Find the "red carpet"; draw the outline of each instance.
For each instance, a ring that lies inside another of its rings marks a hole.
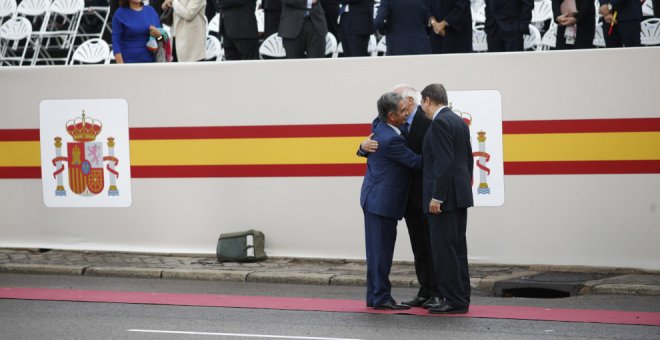
[[[378,311],[364,306],[364,301],[329,299],[295,298],[259,296],[213,295],[207,294],[187,294],[77,290],[29,288],[0,288],[0,299],[9,299],[115,303],[218,307],[286,310],[354,313],[397,314],[428,316],[440,316],[428,314],[426,310],[419,308],[399,312],[393,311]],[[570,309],[553,309],[537,307],[511,306],[489,306],[471,305],[469,314],[450,316],[461,317],[528,320],[640,325],[660,326],[660,312],[635,312],[608,310]]]

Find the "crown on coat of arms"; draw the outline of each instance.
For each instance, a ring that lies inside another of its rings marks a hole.
[[[95,140],[96,136],[100,133],[102,129],[102,125],[101,121],[93,119],[90,117],[86,117],[85,111],[83,109],[82,113],[82,117],[77,117],[73,119],[66,122],[66,129],[68,134],[72,136],[75,141],[91,141]]]

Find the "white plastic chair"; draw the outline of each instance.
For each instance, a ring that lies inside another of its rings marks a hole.
[[[1,26],[5,19],[9,19],[10,17],[14,16],[15,13],[17,8],[16,0],[0,0],[0,26]]]
[[[271,59],[284,58],[286,57],[286,52],[283,46],[282,40],[276,32],[265,39],[259,48],[260,59],[264,59],[266,57]]]
[[[645,16],[650,16],[648,17],[654,16],[653,0],[646,0],[642,5],[642,15]]]
[[[485,23],[485,1],[483,0],[472,0],[471,3],[471,11],[472,19],[473,23]]]
[[[220,40],[216,37],[211,35],[207,35],[206,39],[205,56],[205,60],[211,60],[215,58],[216,61],[222,61],[224,56],[224,52],[222,48]]]
[[[76,37],[79,41],[88,39],[93,38],[102,38],[104,33],[106,29],[110,32],[112,32],[111,21],[109,17],[110,11],[110,6],[86,6],[82,14],[82,18],[81,22],[83,22],[90,17],[95,18],[101,21],[101,24],[99,25],[100,31],[86,31],[81,24],[80,29]]]
[[[528,35],[524,35],[524,50],[537,50],[537,49],[541,43],[541,36],[540,32],[538,28],[531,24],[529,26],[530,34]]]
[[[98,38],[94,38],[86,41],[78,47],[76,49],[73,53],[70,63],[72,66],[76,61],[82,64],[97,64],[103,62],[104,64],[107,60],[110,50],[109,45],[103,40]]]
[[[263,33],[265,30],[265,14],[263,9],[257,9],[255,13],[257,24],[257,28],[259,33]]]
[[[0,65],[6,64],[9,65],[21,66],[25,59],[26,53],[31,42],[32,25],[28,19],[21,17],[15,17],[8,20],[0,26]],[[19,44],[20,40],[25,40],[25,44]]]
[[[79,28],[84,6],[84,0],[55,0],[51,5],[45,19],[45,23],[40,31],[36,41],[37,51],[33,56],[32,65],[40,61],[44,61],[50,65],[57,61],[61,61],[65,64],[67,64],[71,55],[77,32]],[[53,58],[48,50],[51,46],[51,41],[55,42],[54,47],[62,51],[66,52],[66,57]]]
[[[337,57],[336,53],[338,48],[337,44],[337,40],[333,34],[329,32],[328,32],[326,36],[326,44],[325,53],[326,57]]]
[[[384,57],[386,54],[387,49],[386,42],[386,36],[384,36],[378,41],[376,50],[379,55],[381,52]]]
[[[604,38],[604,34],[603,32],[601,23],[596,23],[595,33],[594,37],[593,42],[594,47],[604,48],[606,46]]]
[[[474,25],[473,29],[472,42],[472,46],[473,52],[488,52],[487,36],[483,24]]]
[[[539,30],[543,29],[544,25],[547,20],[552,20],[553,16],[552,8],[552,4],[551,0],[534,0],[534,6],[532,11],[532,15],[531,24],[538,28]]]
[[[217,14],[208,22],[207,27],[207,32],[213,32],[218,33],[219,31],[220,15],[219,13],[215,13]]]
[[[538,48],[538,50],[548,50],[552,48],[556,48],[557,32],[557,26],[553,21],[550,26],[548,30],[549,31],[546,31],[541,40],[541,42]]]
[[[660,18],[651,18],[645,20],[641,22],[641,30],[640,34],[641,44],[647,46],[660,45]]]
[[[372,34],[369,39],[367,52],[373,57],[377,57],[378,55],[378,45],[376,37]]]
[[[116,63],[116,59],[113,51],[110,49],[109,53],[105,62],[105,64],[114,64]]]

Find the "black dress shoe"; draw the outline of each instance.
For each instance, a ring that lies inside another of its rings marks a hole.
[[[430,298],[423,297],[416,295],[412,300],[403,302],[401,304],[413,307],[420,307]]]
[[[468,313],[469,309],[469,306],[453,306],[444,302],[439,306],[434,306],[429,308],[428,310],[430,314],[464,314]]]
[[[406,310],[411,308],[412,307],[406,305],[398,304],[393,300],[390,300],[380,305],[374,307],[374,309],[379,310]]]
[[[443,304],[445,302],[438,297],[431,297],[422,304],[422,307],[426,309],[428,309],[432,307],[437,307]]]

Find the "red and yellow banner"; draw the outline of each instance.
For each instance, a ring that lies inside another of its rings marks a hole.
[[[363,176],[365,169],[365,160],[354,155],[358,145],[370,132],[370,124],[320,125],[136,128],[130,128],[131,173],[134,178],[197,177],[288,177],[311,176]],[[632,119],[557,120],[547,121],[507,121],[503,122],[504,166],[506,175],[660,173],[660,118],[637,118]],[[35,129],[0,130],[0,178],[41,178],[39,131]]]

